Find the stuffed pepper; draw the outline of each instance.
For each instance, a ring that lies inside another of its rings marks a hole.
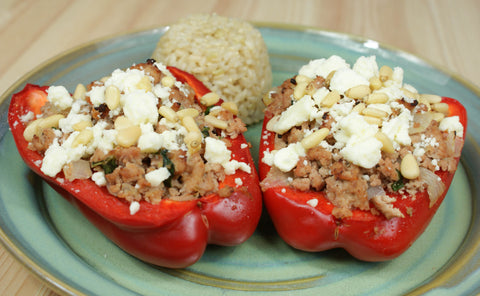
[[[313,60],[299,69],[299,73],[274,89],[263,98],[266,106],[260,149],[259,170],[265,205],[279,235],[291,246],[306,251],[319,251],[341,247],[358,259],[368,261],[382,261],[394,258],[406,251],[426,228],[445,196],[456,170],[464,141],[467,121],[466,111],[458,101],[436,95],[421,94],[411,85],[403,82],[403,68],[384,65],[379,68],[375,56],[359,57],[352,66],[339,56],[332,56],[328,58]]]
[[[151,59],[126,69],[117,69],[108,76],[87,85],[79,84],[72,95],[62,86],[45,86],[27,85],[24,90],[14,95],[10,103],[8,119],[19,153],[28,166],[83,212],[88,219],[116,244],[130,254],[152,264],[174,268],[183,268],[196,262],[203,254],[208,243],[229,246],[241,244],[252,235],[260,218],[262,207],[261,194],[258,178],[247,143],[242,133],[246,130],[245,124],[237,117],[238,109],[235,104],[223,101],[190,74],[176,68],[165,66]]]

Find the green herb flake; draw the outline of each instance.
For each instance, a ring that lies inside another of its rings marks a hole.
[[[171,181],[175,172],[175,167],[173,162],[169,159],[168,154],[168,150],[164,149],[160,150],[160,152],[162,156],[163,162],[163,166],[169,171],[170,175],[170,177],[164,181],[165,186],[167,187],[171,187]]]
[[[394,192],[398,191],[404,187],[405,185],[404,178],[401,174],[399,170],[397,170],[397,171],[399,178],[398,180],[392,183],[391,187]]]
[[[92,168],[99,166],[103,169],[105,175],[112,173],[118,165],[114,156],[110,156],[105,159],[100,161],[90,163]]]

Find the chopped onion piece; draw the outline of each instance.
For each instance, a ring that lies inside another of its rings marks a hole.
[[[445,185],[437,175],[433,172],[425,168],[420,167],[420,177],[427,185],[427,191],[429,196],[430,202],[429,206],[432,207],[443,193],[446,190]]]

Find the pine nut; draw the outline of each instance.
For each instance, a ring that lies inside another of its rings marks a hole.
[[[184,141],[190,154],[192,154],[200,150],[201,146],[202,138],[202,136],[200,132],[197,132],[193,131],[195,132],[190,132],[184,137]]]
[[[384,82],[391,79],[393,75],[393,69],[390,67],[386,65],[385,65],[381,67],[379,71],[379,78],[381,82]]]
[[[90,121],[85,120],[76,123],[72,126],[73,130],[77,131],[81,131],[88,127],[92,127],[92,122]]]
[[[357,112],[355,113],[361,114],[362,112],[366,107],[365,103],[360,103],[356,105],[352,108],[352,112]]]
[[[39,120],[41,120],[42,119],[38,119],[28,124],[24,131],[23,135],[25,140],[29,142],[32,141],[34,136],[39,133],[40,128],[39,127]]]
[[[362,114],[368,116],[379,118],[384,118],[388,116],[388,114],[387,112],[377,108],[372,107],[368,107],[364,109],[363,108]]]
[[[431,106],[433,110],[444,114],[447,115],[449,114],[449,108],[448,104],[444,103],[435,103],[431,105]]]
[[[77,84],[76,88],[72,97],[73,97],[74,100],[83,100],[85,99],[86,89],[84,85],[82,84]]]
[[[280,117],[280,115],[277,115],[273,117],[267,122],[266,129],[269,131],[273,131],[275,126],[279,121]]]
[[[431,104],[440,103],[442,101],[442,97],[437,95],[431,94],[420,94],[419,96],[425,101],[429,102]]]
[[[417,100],[419,100],[419,94],[417,93],[412,92],[404,88],[401,88],[401,89],[403,93],[406,97],[411,98]]]
[[[382,86],[382,82],[381,82],[379,77],[375,76],[369,79],[370,87],[371,90],[377,90],[381,88]]]
[[[273,101],[272,97],[271,96],[271,92],[266,93],[263,97],[262,100],[265,106],[269,106]]]
[[[302,145],[305,149],[309,149],[318,146],[328,135],[330,130],[327,128],[322,128],[318,130],[309,135],[303,139],[302,139],[301,143]]]
[[[381,142],[382,143],[382,147],[381,150],[387,153],[392,153],[395,151],[394,148],[393,144],[391,140],[385,133],[381,132],[377,132],[375,136],[375,138]]]
[[[404,157],[401,162],[400,169],[402,176],[408,179],[414,179],[418,177],[420,173],[419,166],[415,158],[412,153],[407,153]]]
[[[117,133],[116,140],[118,145],[124,147],[130,147],[136,144],[138,140],[141,135],[141,129],[139,126],[133,125],[128,127],[120,129]]]
[[[437,121],[438,122],[439,122],[445,118],[445,114],[437,112],[436,112],[434,113],[433,114],[433,120]]]
[[[136,85],[137,90],[138,89],[142,89],[148,92],[152,90],[152,84],[150,80],[149,76],[143,76],[140,80]]]
[[[200,100],[201,104],[205,105],[206,106],[210,106],[214,105],[220,100],[220,96],[217,93],[213,92],[209,92],[201,97]]]
[[[324,84],[328,87],[329,87],[332,77],[335,75],[336,71],[331,71],[327,76],[325,79],[325,80]]]
[[[184,117],[189,116],[193,118],[198,116],[200,113],[197,109],[191,108],[187,108],[177,111],[176,113],[178,117],[178,118],[183,119]]]
[[[119,130],[127,128],[134,125],[133,124],[127,117],[123,116],[120,116],[115,119],[114,126],[115,130],[119,131]]]
[[[194,117],[189,116],[185,116],[182,120],[182,125],[188,130],[186,131],[193,132],[200,132],[200,130],[198,126],[193,118]]]
[[[77,135],[72,143],[72,147],[74,148],[80,145],[87,145],[93,138],[93,131],[90,129],[84,129]]]
[[[208,115],[204,117],[205,123],[209,124],[216,128],[222,129],[226,129],[228,127],[228,123],[225,121],[217,118],[211,115]]]
[[[295,88],[294,89],[293,96],[295,100],[300,100],[306,93],[306,88],[308,84],[309,83],[304,81],[300,82],[297,81],[297,84]]]
[[[303,75],[296,75],[295,80],[298,83],[296,84],[306,82],[307,84],[311,82],[313,79],[307,76]]]
[[[325,107],[330,108],[340,100],[340,95],[337,90],[332,90],[334,91],[329,92],[320,103],[322,107]]]
[[[120,91],[116,86],[112,85],[109,85],[105,90],[105,101],[109,109],[112,110],[116,109],[120,104]]]
[[[347,90],[345,93],[346,96],[353,99],[361,99],[371,93],[371,90],[369,86],[365,85],[357,85]]]
[[[29,124],[25,129],[23,135],[25,139],[26,140],[30,142],[33,138],[36,135],[40,134],[43,129],[50,128],[58,128],[59,122],[59,120],[65,118],[63,115],[59,114],[55,114],[45,118],[41,118],[34,121]]]
[[[175,83],[175,78],[171,76],[164,76],[161,80],[161,82],[162,86],[167,87],[172,87]]]
[[[238,111],[239,112],[237,104],[233,102],[226,102],[222,103],[221,107],[230,112],[234,115],[238,115]]]
[[[168,121],[172,122],[176,122],[178,121],[178,117],[176,112],[171,108],[167,106],[161,106],[158,111],[160,115],[167,119]]]
[[[365,101],[366,104],[383,104],[387,102],[388,102],[389,98],[385,93],[377,92],[375,93],[373,93],[369,94]]]
[[[374,125],[380,126],[382,125],[382,121],[381,119],[377,117],[367,116],[363,116],[364,120],[368,123]]]

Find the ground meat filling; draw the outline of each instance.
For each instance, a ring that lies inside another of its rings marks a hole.
[[[231,105],[227,109],[220,106],[206,106],[197,102],[194,92],[188,85],[176,81],[163,65],[159,67],[152,59],[128,68],[136,75],[140,75],[140,81],[133,87],[155,95],[156,108],[167,107],[171,112],[164,115],[159,111],[158,121],[152,124],[153,130],[149,131],[144,119],[140,118],[142,122],[128,125],[132,132],[123,139],[118,138],[122,131],[119,122],[125,122],[126,113],[125,108],[121,109],[108,98],[104,90],[105,102],[97,104],[98,97],[94,97],[95,89],[102,88],[108,89],[115,71],[111,76],[91,83],[87,86],[83,97],[79,99],[84,101],[74,115],[91,118],[73,125],[70,133],[63,133],[58,137],[60,129],[56,127],[44,129],[35,135],[29,144],[29,148],[44,155],[52,144],[62,145],[72,133],[86,127],[99,135],[95,129],[101,122],[103,135],[115,132],[116,138],[110,149],[98,147],[89,153],[85,153],[80,160],[70,162],[63,167],[63,172],[68,180],[92,178],[98,184],[107,188],[108,192],[129,202],[145,200],[154,204],[164,199],[169,199],[182,201],[195,199],[213,193],[226,197],[232,194],[234,188],[227,186],[219,188],[219,183],[225,179],[225,170],[222,164],[208,162],[205,158],[205,138],[210,137],[223,142],[227,147],[231,145],[227,138],[235,138],[246,130],[246,125],[233,113]],[[58,114],[68,117],[74,107],[63,109],[48,101],[42,108],[42,117]],[[187,139],[192,127],[184,125],[181,116],[191,116],[200,133],[195,149]],[[227,125],[223,128],[205,119],[208,113]],[[168,143],[154,149],[148,148],[163,135],[162,141]],[[126,84],[137,77],[133,75],[116,84]],[[141,146],[142,136],[147,139],[145,148]],[[164,177],[148,177],[159,173]],[[175,119],[169,118],[168,114],[173,114]],[[132,117],[141,116],[133,113]],[[133,136],[136,140],[129,142]],[[90,144],[95,140],[90,138]],[[118,75],[127,75],[123,72]],[[121,90],[121,95],[126,94]]]
[[[419,167],[434,172],[440,170],[453,172],[456,167],[456,159],[459,155],[456,145],[457,134],[439,129],[439,123],[445,114],[439,117],[439,112],[434,112],[428,102],[405,96],[401,96],[387,103],[394,107],[382,123],[377,126],[379,131],[385,122],[399,115],[403,109],[408,109],[414,119],[408,135],[412,143],[396,145],[394,150],[387,151],[382,148],[380,160],[372,167],[367,168],[353,163],[345,158],[342,153],[343,145],[339,147],[333,132],[327,134],[320,144],[305,149],[304,155],[299,154],[298,161],[291,170],[277,168],[267,155],[262,161],[272,166],[269,172],[261,184],[263,190],[277,186],[288,186],[301,191],[323,191],[326,197],[335,207],[332,214],[339,219],[350,217],[354,208],[382,215],[389,219],[395,217],[404,217],[403,213],[394,206],[396,200],[387,194],[394,192],[402,193],[404,197],[427,189],[427,185],[421,176],[411,179],[404,178],[401,173],[401,161],[408,154],[414,154]],[[293,105],[303,100],[303,96],[310,95],[313,101],[317,91],[324,87],[331,92],[329,79],[319,76],[307,79],[298,75],[284,81],[281,85],[271,91],[266,102],[266,117],[276,121]],[[338,104],[350,104],[353,111],[359,105],[367,105],[360,99],[353,99],[342,94],[334,106],[323,107],[316,105],[323,115],[313,119],[308,119],[280,133],[271,128],[270,132],[276,133],[274,151],[275,152],[302,142],[310,132],[324,128],[331,131],[339,128]],[[309,81],[301,95],[296,97],[296,93],[301,81]],[[267,151],[269,157],[274,157],[273,152]],[[427,117],[427,120],[417,120],[421,117]],[[429,117],[422,114],[434,114]]]

